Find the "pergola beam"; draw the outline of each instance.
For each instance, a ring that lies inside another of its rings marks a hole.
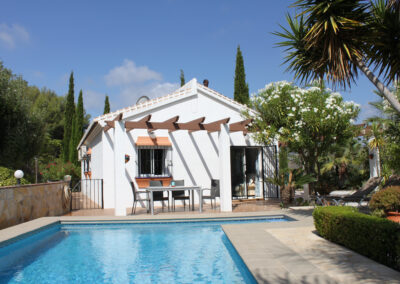
[[[122,118],[123,114],[122,113],[118,114],[112,121],[105,121],[106,125],[104,128],[105,133],[106,132],[110,129],[115,127],[115,121],[119,121],[123,119]]]
[[[175,116],[175,117],[169,119],[163,122],[148,122],[148,131],[154,131],[152,130],[162,129],[175,130],[177,126],[176,125],[177,121],[179,120],[179,116]]]
[[[179,117],[180,116],[176,116],[162,122],[150,122],[151,116],[150,114],[138,121],[125,121],[125,127],[126,133],[134,129],[146,129],[150,132],[155,130],[162,129],[167,130],[171,132],[178,130],[187,130],[191,132],[203,130],[207,131],[210,133],[222,130],[221,129],[221,124],[226,124],[230,122],[230,118],[226,118],[212,122],[208,123],[203,123],[206,117],[201,117],[197,119],[187,122],[182,123],[178,123]],[[248,133],[247,127],[252,121],[252,119],[247,119],[229,125],[229,131],[232,132],[243,131],[244,135]],[[104,128],[106,132],[109,128],[114,127],[114,121],[105,121],[107,125]]]
[[[221,127],[221,124],[225,124],[229,122],[230,118],[227,118],[223,119],[209,123],[200,123],[200,129],[193,130],[189,130],[189,133],[201,130],[205,130],[209,133],[213,132],[220,131]]]
[[[129,121],[125,122],[125,128],[126,132],[128,132],[134,129],[147,129],[149,128],[148,125],[150,118],[151,120],[151,115],[147,115],[147,116],[143,118],[138,121]]]
[[[247,134],[248,132],[247,126],[254,120],[252,119],[247,119],[245,120],[230,124],[229,127],[229,131],[232,132],[243,131],[243,134]]]
[[[175,123],[176,127],[175,129],[169,130],[169,132],[171,132],[177,130],[198,130],[202,130],[201,128],[201,124],[204,122],[205,118],[206,117],[202,117],[185,123]]]

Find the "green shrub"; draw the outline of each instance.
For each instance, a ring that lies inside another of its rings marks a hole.
[[[400,271],[400,224],[384,219],[368,215],[358,212],[355,208],[349,207],[339,207],[332,206],[328,207],[319,207],[314,210],[313,214],[315,227],[321,236],[331,241],[342,245],[376,261],[396,269]]]
[[[14,176],[14,170],[4,167],[0,167],[0,186],[9,186],[16,185],[17,183],[17,181],[15,177]],[[21,180],[21,184],[29,184],[29,183],[26,179],[22,178]]]
[[[372,211],[378,210],[382,210],[386,213],[390,211],[399,211],[400,209],[400,186],[392,186],[375,193],[372,197],[369,206]]]

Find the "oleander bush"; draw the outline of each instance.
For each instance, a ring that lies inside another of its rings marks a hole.
[[[386,188],[374,194],[371,199],[369,206],[372,211],[378,210],[382,210],[386,213],[390,211],[400,211],[400,186],[393,186]]]
[[[344,246],[376,261],[391,267],[400,271],[400,224],[381,218],[361,213],[354,208],[350,207],[336,206],[330,206],[328,207],[318,207],[313,211],[314,224],[319,234],[323,237],[331,241]]]

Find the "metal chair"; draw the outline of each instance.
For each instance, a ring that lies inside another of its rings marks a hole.
[[[153,202],[156,201],[161,201],[162,205],[162,211],[164,207],[164,202],[162,201],[167,201],[168,203],[168,212],[170,207],[169,202],[169,191],[168,193],[168,197],[164,197],[164,192],[162,191],[154,191],[153,194]],[[158,180],[151,180],[149,186],[152,187],[161,187],[163,186],[162,181]]]
[[[210,199],[211,201],[211,208],[213,208],[213,205],[212,200],[215,200],[214,201],[214,205],[216,208],[216,197],[220,197],[220,187],[219,180],[217,179],[212,179],[211,182],[210,195],[203,195],[203,200],[208,199]]]
[[[190,196],[186,196],[185,194],[185,190],[176,190],[172,191],[172,195],[173,209],[175,212],[175,200],[183,200],[184,208],[185,210],[185,200],[188,200],[189,202],[189,211],[190,209]],[[174,180],[170,183],[174,182],[175,186],[184,186],[184,180]]]
[[[133,196],[133,205],[131,214],[135,214],[136,206],[138,201],[147,201],[147,207],[146,205],[147,212],[148,214],[149,210],[149,204],[150,200],[147,192],[143,191],[138,191],[135,186],[134,182],[130,182],[132,190]],[[146,193],[146,198],[144,199],[139,195],[144,193]]]

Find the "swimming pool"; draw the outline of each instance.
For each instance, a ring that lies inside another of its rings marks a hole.
[[[255,280],[221,228],[221,224],[225,224],[241,222],[255,222],[288,221],[283,218],[268,219],[264,218],[249,220],[238,220],[194,222],[147,223],[137,224],[57,224],[8,245],[0,248],[0,283],[185,283],[255,283]]]

